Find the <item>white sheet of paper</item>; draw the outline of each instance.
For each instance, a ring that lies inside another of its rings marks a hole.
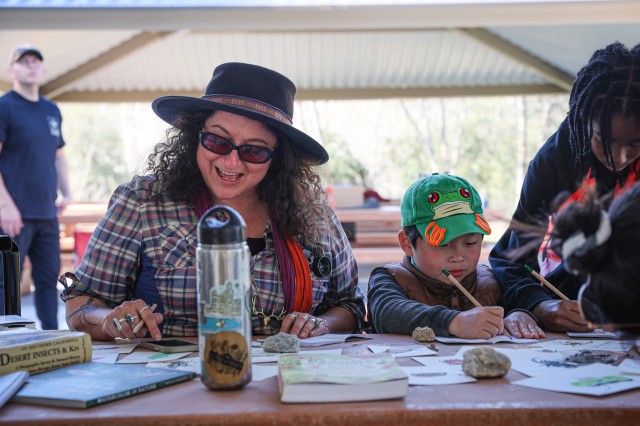
[[[92,362],[98,362],[108,364],[115,364],[117,361],[119,354],[120,353],[114,352],[99,353],[93,352],[92,355]]]
[[[450,337],[436,336],[435,340],[442,343],[463,344],[485,344],[506,343],[525,344],[538,342],[540,340],[534,339],[526,339],[510,338],[504,335],[499,335],[493,337],[489,339],[467,339],[455,337]]]
[[[116,362],[119,364],[144,363],[161,362],[176,360],[188,356],[193,352],[187,352],[167,354],[166,353],[146,351],[138,351],[126,356],[118,361]]]
[[[100,353],[131,353],[136,347],[139,343],[125,343],[121,344],[93,344],[92,347],[93,354]]]
[[[401,367],[409,376],[409,385],[435,385],[452,384],[473,382],[477,380],[467,375],[461,370],[462,358],[455,356],[439,356],[437,357],[414,357],[413,359],[423,365],[422,367]]]
[[[618,368],[611,366],[597,363],[574,370],[566,370],[561,373],[557,372],[553,374],[544,374],[514,382],[512,384],[551,391],[565,392],[598,396],[606,395],[640,387],[640,378],[636,376],[626,375],[619,373]]]
[[[593,350],[601,350],[617,352],[627,352],[630,350],[634,343],[633,341],[598,339],[555,339],[557,340],[544,341],[528,346],[532,348],[541,348],[550,351],[584,350],[586,349]]]
[[[251,358],[252,364],[273,362],[277,362],[279,357],[291,353],[274,353],[266,352],[261,348],[251,348]],[[330,349],[326,350],[305,350],[298,353],[314,353],[335,354],[339,355],[342,353],[342,349]]]
[[[368,348],[374,353],[387,353],[391,354],[394,358],[407,357],[430,356],[437,355],[437,352],[432,350],[427,347],[421,346],[396,346],[374,345],[368,345]]]
[[[261,381],[271,377],[277,376],[277,366],[272,366],[252,365],[252,381]]]
[[[622,363],[618,365],[618,368],[621,373],[626,374],[640,375],[640,358],[627,358],[622,361]]]
[[[196,373],[199,377],[201,374],[201,365],[199,357],[192,357],[190,358],[186,358],[164,362],[155,362],[147,363],[145,367],[154,368],[161,368],[184,371],[188,371]]]
[[[574,362],[568,362],[567,358],[585,349],[567,349],[563,351],[551,351],[547,349],[541,348],[536,345],[529,345],[531,349],[525,349],[526,347],[516,349],[495,347],[495,350],[509,357],[512,369],[531,377],[543,375],[561,375],[567,372],[578,370],[594,364],[582,364]],[[473,347],[461,347],[456,356],[462,357],[465,351],[473,349]]]
[[[326,334],[318,336],[311,337],[304,339],[300,339],[300,347],[309,347],[326,345],[339,343],[343,343],[349,340],[371,339],[372,337],[366,335],[360,334]]]

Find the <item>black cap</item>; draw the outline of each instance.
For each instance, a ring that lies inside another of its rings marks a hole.
[[[227,244],[245,242],[245,235],[246,225],[240,214],[230,207],[221,205],[215,206],[208,210],[200,219],[198,225],[198,243],[207,245],[216,244]]]
[[[16,47],[11,55],[10,64],[14,63],[18,61],[26,55],[30,54],[36,57],[41,61],[43,61],[43,56],[40,51],[32,46],[28,45],[21,45]]]

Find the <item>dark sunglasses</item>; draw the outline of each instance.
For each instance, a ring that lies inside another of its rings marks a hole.
[[[228,155],[235,149],[238,153],[240,160],[250,163],[261,164],[268,162],[276,151],[268,148],[254,145],[235,145],[229,140],[215,134],[209,132],[201,131],[199,135],[200,143],[205,149],[219,155]]]

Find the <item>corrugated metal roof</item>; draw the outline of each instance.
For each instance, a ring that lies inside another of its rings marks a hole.
[[[640,42],[640,1],[423,2],[417,5],[393,6],[269,7],[225,8],[202,8],[196,12],[186,7],[157,8],[147,13],[124,6],[101,10],[78,7],[82,2],[47,2],[47,10],[37,7],[22,7],[33,2],[5,2],[0,4],[0,55],[8,56],[12,47],[27,42],[43,50],[49,77],[41,92],[57,101],[124,101],[129,100],[146,101],[165,94],[201,95],[214,67],[220,63],[230,61],[250,62],[276,69],[291,78],[298,85],[299,99],[377,98],[407,96],[446,96],[539,93],[560,93],[568,91],[574,75],[596,49],[617,40],[631,46]],[[0,78],[0,90],[10,88],[8,76]],[[64,14],[53,6],[65,3]],[[529,25],[517,24],[529,18]]]

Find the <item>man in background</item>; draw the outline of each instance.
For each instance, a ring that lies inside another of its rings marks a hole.
[[[23,45],[15,48],[10,56],[8,73],[13,81],[13,89],[0,98],[0,233],[11,236],[20,248],[20,264],[22,268],[25,256],[29,256],[32,266],[32,277],[35,288],[34,296],[36,310],[42,329],[57,329],[57,277],[60,271],[60,245],[57,215],[63,211],[70,202],[70,196],[67,166],[63,151],[64,142],[61,132],[61,113],[56,105],[39,94],[39,89],[44,79],[45,72],[42,53],[31,46]],[[62,196],[57,203],[59,189]]]

